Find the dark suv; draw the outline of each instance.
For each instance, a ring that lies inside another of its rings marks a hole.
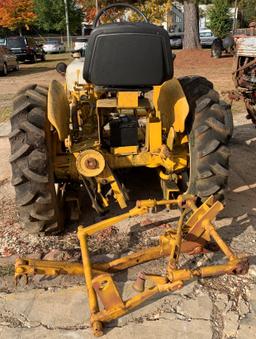
[[[12,37],[8,37],[4,39],[1,39],[1,44],[6,46],[16,55],[18,60],[20,61],[24,61],[28,60],[34,62],[36,62],[38,58],[42,61],[46,60],[45,59],[45,53],[42,47],[42,45],[36,43],[34,39],[29,37],[21,36],[16,36]]]

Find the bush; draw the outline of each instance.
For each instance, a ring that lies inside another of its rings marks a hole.
[[[208,26],[216,37],[223,38],[231,31],[232,27],[232,22],[229,5],[227,0],[215,0],[213,1],[213,5],[208,11],[208,16],[209,22]]]

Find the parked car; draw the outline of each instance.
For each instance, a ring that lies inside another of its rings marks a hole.
[[[0,44],[4,45],[10,49],[17,57],[18,61],[24,61],[28,60],[34,62],[36,62],[38,58],[42,61],[46,60],[45,59],[45,53],[43,49],[41,44],[36,43],[34,39],[30,37],[20,36],[15,36],[11,37],[8,37],[4,39],[1,39]]]
[[[64,43],[57,40],[49,40],[43,45],[43,49],[45,53],[60,53],[65,52],[65,48]]]
[[[84,49],[85,50],[87,46],[88,42],[88,40],[89,36],[79,36],[78,38],[77,36],[74,44],[74,50],[77,51]]]
[[[182,48],[183,42],[183,36],[181,35],[173,34],[169,34],[171,48]]]
[[[3,75],[7,75],[9,71],[15,70],[19,70],[19,66],[16,55],[10,51],[11,50],[4,46],[0,46],[0,71]]]
[[[199,33],[200,42],[202,47],[211,47],[213,42],[216,38],[212,32],[211,30],[207,29],[203,30],[202,29]]]

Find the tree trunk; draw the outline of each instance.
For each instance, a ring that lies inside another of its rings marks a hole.
[[[184,32],[183,49],[186,49],[201,48],[200,42],[199,39],[199,10],[198,6],[195,1],[191,0],[185,0],[184,3]]]

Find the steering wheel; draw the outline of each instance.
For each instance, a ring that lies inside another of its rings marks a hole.
[[[110,10],[110,9],[115,8],[128,8],[135,12],[136,13],[140,16],[142,17],[144,22],[148,23],[148,20],[144,14],[137,8],[129,4],[121,3],[115,3],[117,4],[112,4],[100,10],[95,19],[93,23],[93,28],[99,26],[100,18]]]

